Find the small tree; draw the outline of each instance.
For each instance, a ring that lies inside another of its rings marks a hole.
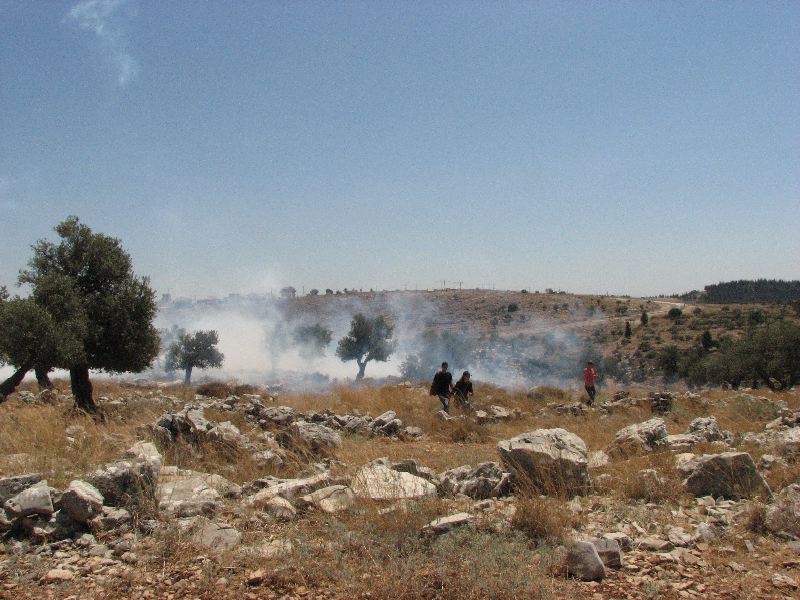
[[[60,353],[59,360],[47,366],[69,369],[73,396],[78,407],[88,412],[96,412],[89,375],[90,369],[118,372],[138,372],[149,366],[158,353],[159,343],[158,333],[152,323],[157,309],[154,291],[150,288],[148,279],[136,277],[133,272],[130,257],[122,248],[119,240],[102,234],[96,234],[76,217],[70,217],[54,228],[61,239],[58,245],[42,239],[33,246],[33,256],[29,262],[29,270],[20,272],[19,283],[31,285],[33,300],[51,316],[60,333],[61,345],[70,350]]]
[[[356,382],[363,379],[367,363],[372,360],[386,362],[394,349],[391,339],[393,327],[387,323],[383,316],[371,319],[360,313],[353,317],[349,333],[338,342],[336,354],[343,361],[355,360],[359,368],[356,378]]]
[[[283,287],[280,291],[280,295],[285,299],[291,299],[296,297],[296,290],[293,286]]]
[[[319,324],[300,326],[295,329],[293,337],[295,342],[301,347],[301,353],[310,356],[322,356],[332,339],[332,331]]]
[[[81,349],[76,336],[60,327],[49,313],[30,298],[24,299],[16,298],[11,300],[0,302],[0,361],[15,367],[15,372],[0,384],[0,403],[15,390],[30,369],[35,369],[37,381],[42,388],[52,387],[47,374],[53,365],[68,362],[70,358],[80,354]]]
[[[313,296],[317,296],[319,294],[319,290],[315,288],[312,288],[309,292],[309,294]]]
[[[717,345],[712,336],[710,330],[705,330],[702,334],[700,339],[701,345],[704,350],[708,351]]]
[[[681,309],[677,307],[673,307],[667,312],[667,317],[672,320],[677,320],[681,317],[683,313]]]
[[[649,322],[649,316],[647,311],[646,310],[641,312],[640,322],[642,326],[647,326]]]
[[[184,382],[187,386],[191,384],[191,377],[193,369],[217,368],[222,366],[224,355],[218,350],[217,345],[219,341],[217,332],[213,330],[200,330],[194,333],[181,333],[176,341],[172,343],[168,350],[165,363],[165,369],[169,371],[181,369],[185,372]]]
[[[632,335],[632,329],[630,321],[625,321],[624,337],[629,339]]]

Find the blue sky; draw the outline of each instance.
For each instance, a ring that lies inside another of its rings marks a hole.
[[[352,288],[432,287],[444,280],[499,287],[642,294],[687,290],[726,279],[758,277],[800,278],[800,2],[529,2],[161,2],[138,0],[38,2],[0,0],[0,283],[12,283],[29,256],[29,246],[70,213],[95,229],[122,238],[138,273],[149,275],[157,290],[199,296],[267,290],[277,286]]]

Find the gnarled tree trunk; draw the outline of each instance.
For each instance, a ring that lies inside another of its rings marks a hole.
[[[366,360],[361,361],[357,359],[356,361],[358,365],[359,369],[355,382],[359,382],[364,378],[365,374],[365,369],[368,361]]]
[[[49,389],[53,389],[53,385],[49,378],[48,374],[50,369],[46,367],[37,366],[34,370],[36,379],[39,386],[42,390]]]
[[[33,361],[28,361],[22,365],[9,377],[0,384],[0,403],[4,401],[7,397],[9,395],[14,392],[16,388],[23,380],[28,371],[33,367]]]
[[[97,407],[93,400],[92,393],[92,385],[89,378],[89,369],[87,365],[78,365],[70,368],[71,387],[76,406],[80,409],[86,412],[93,413],[97,413]]]
[[[194,368],[190,366],[185,368],[185,372],[184,385],[189,386],[191,383],[191,377],[193,369]]]

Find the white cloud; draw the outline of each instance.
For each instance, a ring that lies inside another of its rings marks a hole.
[[[124,27],[127,16],[121,9],[127,4],[128,0],[83,0],[72,7],[65,18],[66,21],[73,23],[82,29],[93,33],[100,45],[100,49],[115,71],[118,84],[125,87],[137,74],[139,70],[138,64],[133,56],[128,52],[128,42]]]

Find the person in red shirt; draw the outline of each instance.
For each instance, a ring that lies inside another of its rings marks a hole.
[[[596,394],[595,384],[597,373],[593,362],[589,361],[586,368],[583,371],[584,385],[589,397],[588,405],[592,406]]]

